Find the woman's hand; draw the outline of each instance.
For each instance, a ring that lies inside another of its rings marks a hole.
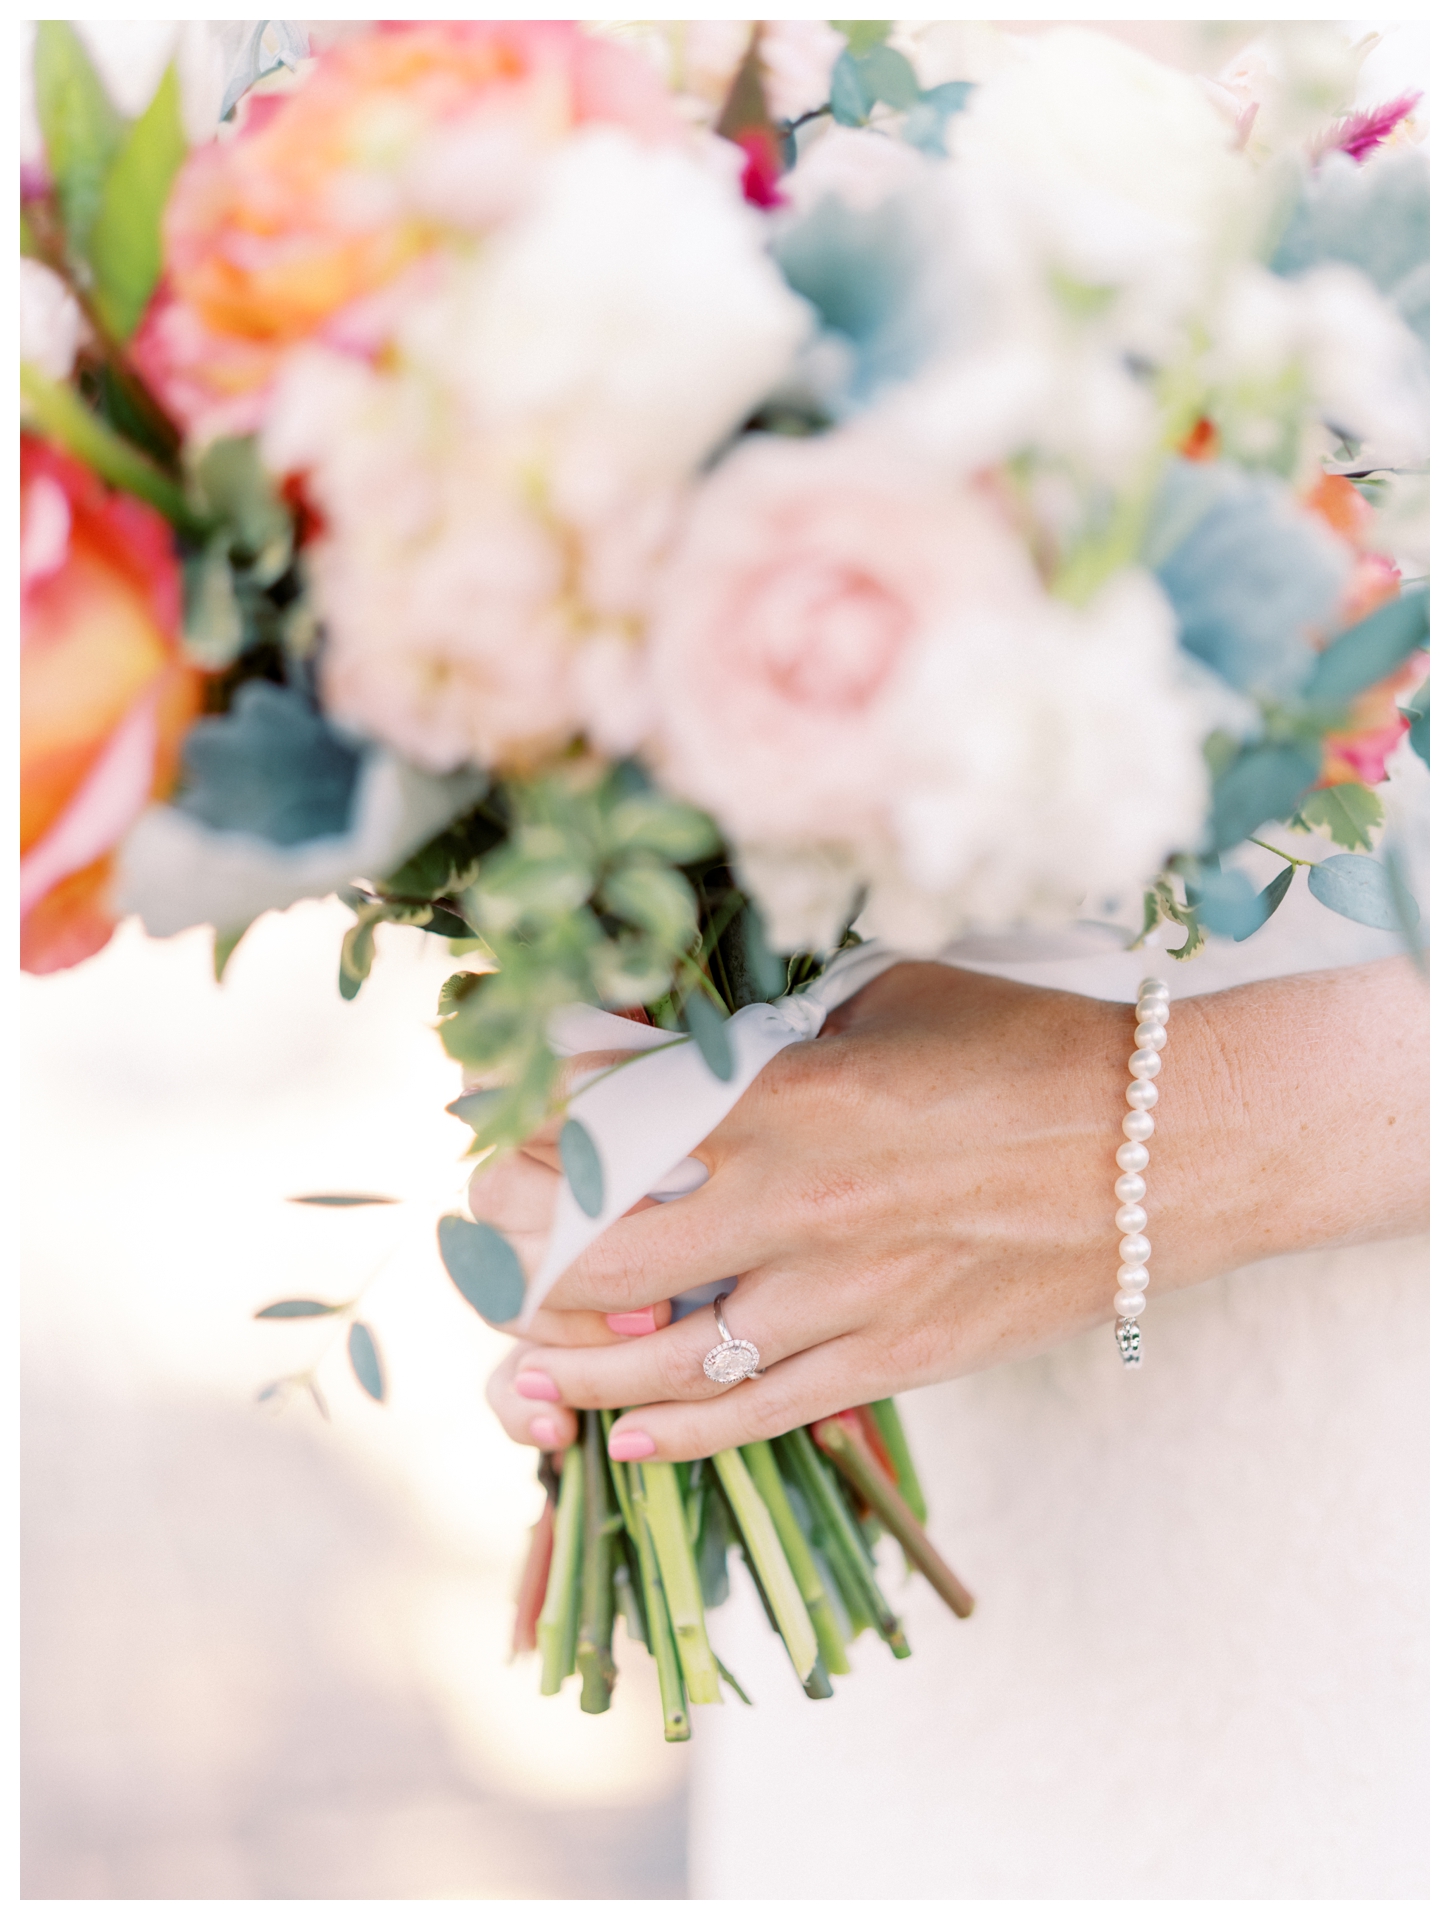
[[[780,1432],[849,1405],[1036,1352],[1111,1317],[1117,1259],[1113,1191],[1133,1021],[1130,1008],[927,964],[902,964],[872,983],[830,1018],[821,1038],[779,1053],[697,1154],[711,1176],[698,1193],[663,1207],[644,1203],[603,1235],[557,1284],[532,1330],[490,1383],[491,1401],[514,1437],[559,1446],[574,1438],[573,1407],[633,1407],[611,1436],[616,1457],[690,1458]],[[1408,963],[1384,962],[1174,1003],[1147,1176],[1155,1294],[1274,1253],[1415,1231],[1424,1183],[1424,989]],[[544,1139],[474,1180],[472,1211],[511,1234],[528,1269],[551,1219],[558,1174],[552,1143]],[[729,1330],[760,1348],[764,1376],[727,1390],[706,1379],[700,1361],[719,1336],[708,1311],[668,1326],[668,1296],[736,1274]]]

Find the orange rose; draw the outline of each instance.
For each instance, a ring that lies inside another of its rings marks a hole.
[[[1423,680],[1426,669],[1425,655],[1417,652],[1388,678],[1358,695],[1352,706],[1350,726],[1324,738],[1320,788],[1354,781],[1371,787],[1386,779],[1385,762],[1409,727],[1398,706]],[[1384,604],[1398,597],[1401,577],[1391,558],[1367,549],[1374,525],[1373,509],[1347,477],[1328,474],[1306,498],[1306,502],[1358,555],[1339,610],[1343,626],[1353,625]]]
[[[456,21],[388,26],[326,52],[296,92],[251,99],[240,134],[196,149],[177,178],[164,222],[167,284],[135,343],[137,362],[187,423],[240,432],[257,427],[266,390],[282,354],[348,313],[347,338],[373,347],[390,324],[387,300],[369,307],[410,265],[449,234],[485,232],[518,204],[530,183],[530,164],[583,122],[617,122],[646,139],[682,139],[684,130],[662,85],[638,55],[560,22]]]
[[[30,972],[49,972],[77,963],[105,945],[115,927],[109,899],[113,850],[151,798],[164,796],[174,782],[180,740],[200,706],[201,675],[182,660],[178,640],[181,606],[180,576],[167,523],[135,498],[109,493],[90,471],[38,440],[21,436],[21,964]]]

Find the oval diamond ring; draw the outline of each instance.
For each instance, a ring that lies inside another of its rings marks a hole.
[[[729,1386],[760,1375],[760,1352],[751,1341],[731,1337],[720,1307],[729,1296],[727,1292],[720,1292],[713,1302],[714,1317],[722,1340],[705,1355],[702,1363],[704,1374],[715,1383]]]

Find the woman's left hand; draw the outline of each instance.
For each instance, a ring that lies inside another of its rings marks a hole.
[[[845,1407],[1033,1353],[1112,1318],[1117,1255],[1114,1186],[1133,1022],[1131,1008],[921,962],[895,966],[832,1015],[821,1037],[777,1054],[697,1154],[711,1175],[700,1191],[663,1207],[647,1203],[604,1233],[557,1283],[533,1329],[490,1382],[490,1401],[513,1437],[539,1445],[544,1420],[563,1446],[575,1436],[572,1408],[627,1408],[610,1437],[615,1457],[689,1459],[785,1431]],[[1280,1251],[1413,1231],[1423,1176],[1423,988],[1409,963],[1389,961],[1174,1002],[1147,1178],[1154,1296]],[[548,1142],[476,1177],[469,1197],[475,1216],[512,1231],[527,1269],[552,1215],[556,1161]],[[668,1297],[738,1275],[725,1312],[731,1332],[760,1349],[762,1376],[726,1389],[706,1378],[701,1361],[719,1337],[708,1309],[668,1325]]]

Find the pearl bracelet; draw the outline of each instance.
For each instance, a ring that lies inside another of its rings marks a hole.
[[[1135,1049],[1128,1063],[1132,1078],[1126,1096],[1129,1110],[1121,1124],[1126,1142],[1117,1149],[1116,1160],[1121,1172],[1114,1189],[1119,1205],[1114,1221],[1121,1235],[1115,1300],[1117,1344],[1126,1366],[1141,1365],[1141,1337],[1138,1321],[1146,1303],[1151,1245],[1144,1233],[1148,1217],[1141,1203],[1147,1190],[1142,1174],[1150,1159],[1146,1143],[1156,1129],[1151,1110],[1159,1100],[1155,1080],[1161,1068],[1161,1049],[1166,1045],[1170,990],[1164,981],[1150,977],[1141,981],[1136,1009]]]

